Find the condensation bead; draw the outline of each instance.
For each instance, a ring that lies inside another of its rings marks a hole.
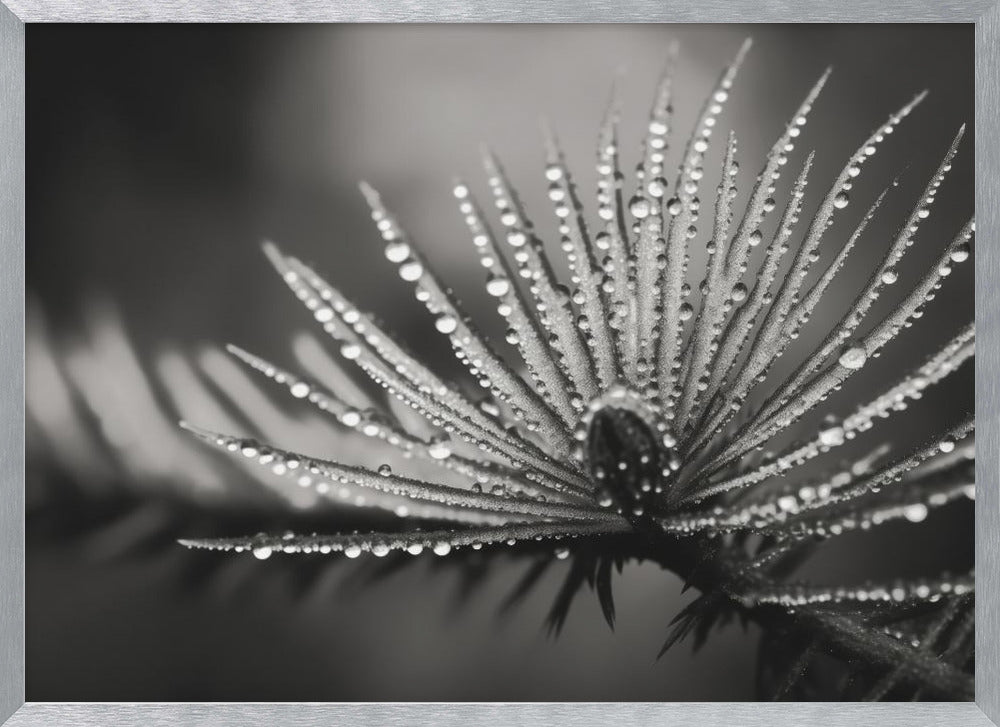
[[[436,437],[431,440],[428,450],[428,455],[437,460],[444,460],[451,456],[451,449],[446,438]]]
[[[820,443],[826,446],[838,446],[844,443],[845,439],[845,433],[843,427],[839,426],[834,426],[821,431],[819,435]]]
[[[273,551],[271,547],[267,546],[263,546],[259,547],[253,548],[252,552],[253,556],[259,560],[265,560],[271,557]]]
[[[449,334],[454,332],[457,327],[457,321],[453,316],[445,315],[436,319],[435,326],[438,331],[444,334]]]
[[[423,272],[422,265],[418,262],[413,261],[402,264],[399,268],[399,276],[404,280],[410,282],[414,282],[422,276]]]
[[[860,369],[867,362],[867,354],[864,348],[857,346],[853,346],[843,351],[838,361],[841,366],[848,369],[855,370]]]
[[[629,210],[633,217],[640,219],[644,219],[650,214],[651,208],[651,203],[645,197],[637,196],[631,199],[629,203]]]
[[[492,277],[487,282],[486,289],[489,295],[496,297],[500,297],[506,295],[510,289],[510,281],[504,277]]]
[[[390,262],[397,263],[403,263],[410,255],[410,248],[408,244],[401,242],[396,242],[385,246],[385,256]]]

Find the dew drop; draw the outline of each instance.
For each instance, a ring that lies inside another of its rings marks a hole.
[[[304,398],[310,394],[310,386],[304,382],[297,382],[290,387],[290,394],[296,398]]]
[[[356,544],[350,544],[344,548],[343,553],[346,557],[351,559],[359,557],[361,555],[362,549],[360,545]]]
[[[939,450],[943,453],[950,453],[955,449],[956,443],[954,439],[950,437],[948,437],[939,441]]]
[[[451,552],[451,545],[447,542],[441,541],[434,544],[433,549],[434,554],[440,556],[444,556]]]
[[[833,201],[834,207],[838,209],[842,209],[848,206],[850,200],[849,196],[846,192],[840,191],[835,197]]]
[[[457,329],[457,322],[456,318],[450,315],[442,315],[436,319],[435,326],[438,331],[444,334],[451,334]]]
[[[789,512],[793,511],[797,508],[798,502],[794,496],[786,495],[778,498],[777,503],[779,508],[784,511]]]
[[[390,476],[392,474],[392,470],[390,465],[384,463],[379,466],[377,470],[379,475],[386,477]]]
[[[496,297],[500,297],[506,295],[510,289],[510,283],[507,278],[498,276],[491,276],[486,283],[486,289],[489,295]]]
[[[386,246],[384,252],[385,256],[390,262],[397,263],[401,263],[409,257],[410,253],[410,249],[409,245],[403,242],[395,242]]]
[[[893,268],[888,268],[882,273],[881,278],[882,282],[887,285],[894,284],[898,279],[898,274]]]
[[[413,261],[402,264],[399,268],[399,275],[404,281],[413,282],[419,279],[423,273],[423,269],[421,263],[414,261]]]
[[[649,182],[647,189],[650,195],[656,198],[660,198],[663,197],[666,191],[668,184],[666,179],[662,177],[657,177]]]
[[[629,203],[629,208],[631,215],[637,219],[642,219],[648,216],[651,210],[650,202],[645,197],[639,196],[634,196]]]
[[[527,240],[526,235],[522,232],[518,231],[513,231],[507,235],[507,242],[513,247],[518,248],[523,247]]]
[[[271,547],[267,546],[263,546],[252,549],[252,552],[255,558],[259,560],[265,560],[272,556],[273,551]]]
[[[846,349],[841,355],[838,360],[839,364],[845,368],[855,370],[860,369],[867,362],[867,353],[863,347],[857,346],[853,346]]]
[[[820,443],[826,446],[838,446],[843,444],[845,440],[845,434],[844,429],[840,426],[835,426],[826,429],[820,432],[819,437]]]
[[[452,454],[446,438],[438,437],[430,439],[430,443],[427,451],[430,457],[437,460],[442,460],[447,459]]]

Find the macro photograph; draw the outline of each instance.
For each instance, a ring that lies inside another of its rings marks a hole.
[[[976,699],[975,52],[973,24],[66,24],[27,25],[25,30],[25,699],[44,702],[968,702]]]

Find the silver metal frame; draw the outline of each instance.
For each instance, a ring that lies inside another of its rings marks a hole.
[[[392,0],[360,0],[339,6],[319,0],[6,0],[0,7],[0,281],[0,597],[0,720],[12,727],[98,725],[178,725],[197,726],[383,724],[467,725],[497,720],[524,725],[601,725],[614,722],[643,725],[679,722],[698,725],[822,725],[854,727],[859,724],[918,726],[1000,724],[1000,299],[994,294],[1000,275],[1000,0],[838,0],[803,0],[797,3],[737,0],[499,0],[477,6],[472,0],[437,0],[397,3]],[[25,22],[99,22],[200,21],[421,22],[923,22],[976,23],[976,186],[977,232],[976,273],[977,362],[976,639],[976,702],[951,704],[667,703],[554,704],[94,704],[25,703],[24,634],[24,258]]]

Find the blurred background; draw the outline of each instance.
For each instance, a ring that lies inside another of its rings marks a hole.
[[[318,269],[447,377],[460,378],[459,365],[389,264],[356,185],[362,178],[374,184],[492,340],[502,341],[504,325],[482,288],[482,272],[449,190],[456,174],[487,192],[477,161],[483,141],[499,152],[544,237],[556,229],[546,199],[539,121],[544,115],[558,131],[585,200],[594,188],[596,132],[617,75],[623,104],[622,151],[626,175],[636,162],[654,86],[672,40],[681,43],[675,86],[675,151],[719,73],[748,34],[755,42],[720,123],[737,131],[745,194],[764,156],[805,93],[829,64],[835,70],[796,146],[790,170],[815,148],[809,212],[860,141],[924,87],[931,95],[879,149],[851,194],[856,201],[828,234],[822,251],[828,260],[881,189],[903,175],[849,262],[846,286],[836,289],[798,344],[814,343],[836,321],[914,203],[960,125],[973,119],[972,27],[956,25],[724,26],[85,26],[31,25],[28,29],[27,430],[28,434],[27,699],[34,701],[740,700],[753,698],[757,632],[730,625],[694,656],[686,643],[654,661],[671,619],[689,598],[674,577],[652,566],[629,566],[616,582],[618,629],[607,630],[594,597],[580,595],[558,640],[545,637],[543,620],[562,579],[555,567],[521,606],[499,619],[497,608],[528,564],[510,558],[458,568],[424,557],[373,583],[370,563],[228,556],[185,551],[175,537],[385,526],[385,519],[315,502],[192,441],[175,427],[178,418],[313,454],[372,464],[370,446],[243,370],[221,350],[227,341],[338,386],[359,407],[378,394],[363,383],[353,383],[260,253],[260,241],[271,238]],[[904,525],[837,539],[810,566],[822,583],[970,568],[973,538],[971,505],[961,502],[934,514],[918,528]],[[922,333],[910,331],[852,380],[829,410],[841,414],[915,364],[973,317],[972,265],[958,266],[923,317]],[[972,134],[968,132],[961,153],[900,273],[904,282],[923,269],[973,212]],[[972,366],[968,365],[892,425],[892,444],[904,444],[955,421],[973,405]],[[712,195],[718,178],[709,165],[702,198]],[[468,567],[485,577],[466,589]]]

